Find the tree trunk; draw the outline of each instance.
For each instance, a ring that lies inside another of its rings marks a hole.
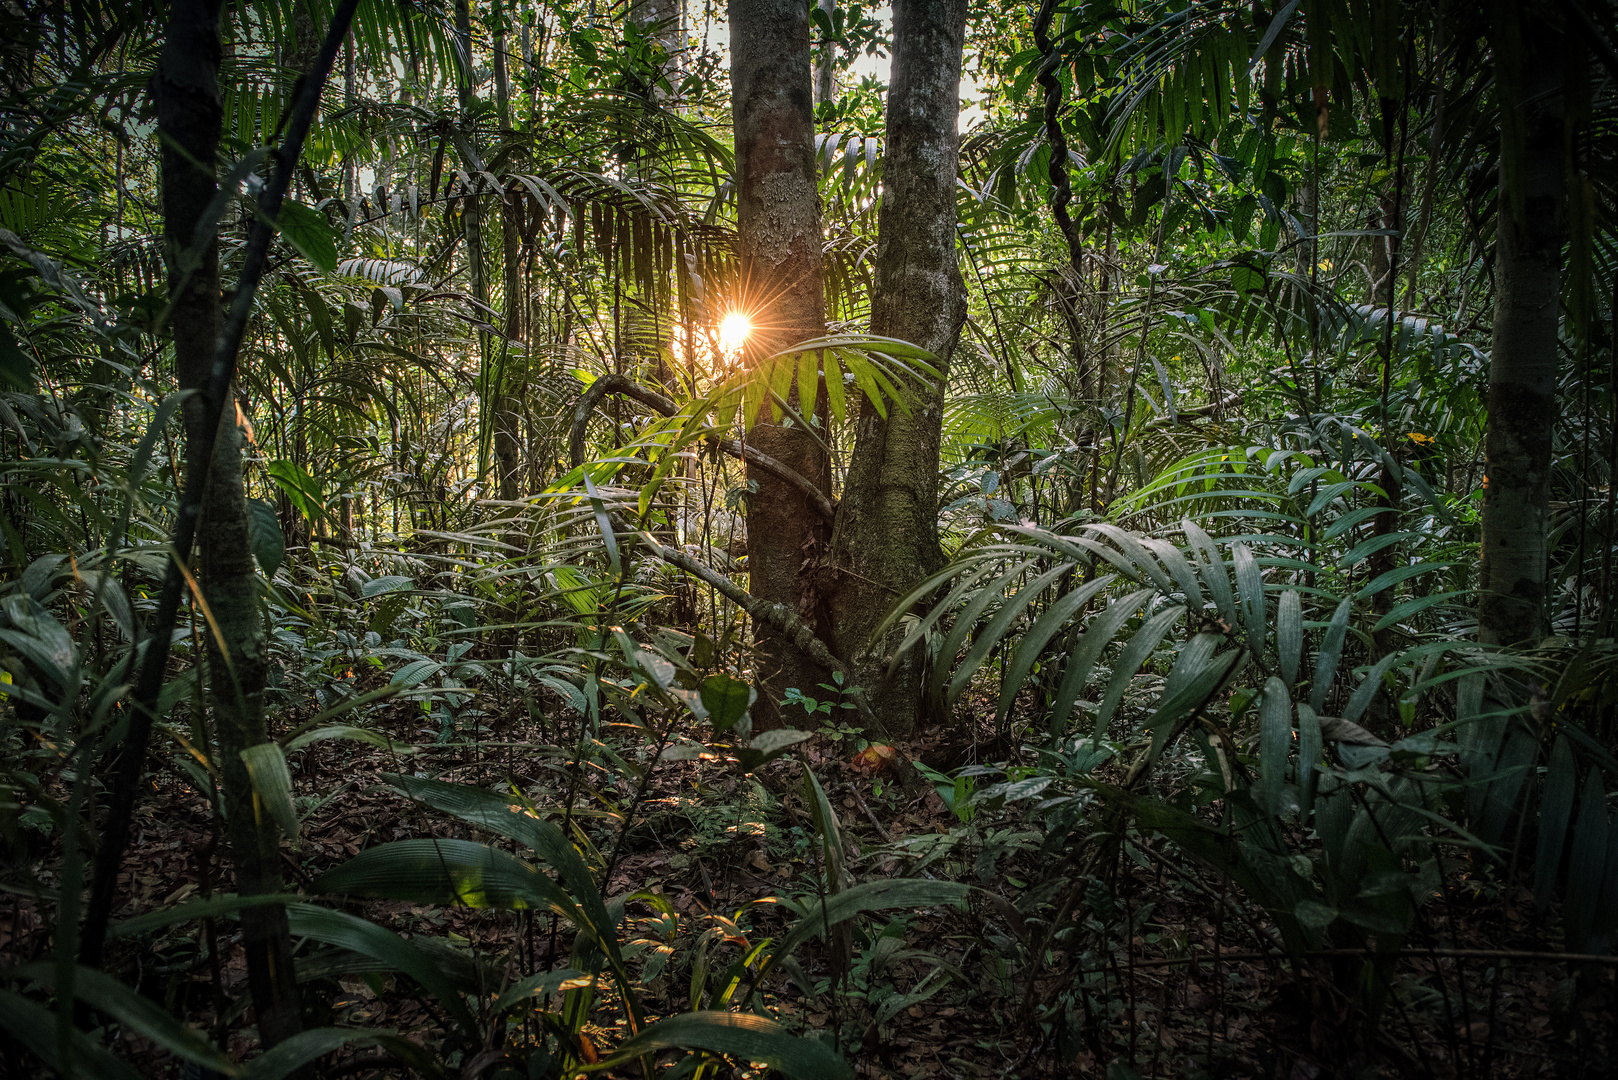
[[[824,333],[824,303],[821,263],[822,245],[813,132],[808,6],[801,0],[731,0],[729,7],[741,286],[740,304],[755,324],[743,357],[751,365],[769,354]],[[749,589],[754,596],[789,607],[824,637],[825,616],[808,571],[820,557],[829,532],[803,492],[749,464],[747,513]],[[755,679],[761,696],[754,717],[760,726],[779,725],[783,719],[778,703],[789,686],[811,693],[830,675],[772,627],[757,626]],[[750,443],[830,493],[829,459],[810,433],[763,419],[750,432]]]
[[[242,438],[232,409],[223,415],[198,532],[202,593],[220,635],[207,634],[210,700],[214,710],[228,831],[239,893],[249,896],[283,891],[278,839],[274,824],[255,811],[255,800],[241,751],[269,741],[262,712],[266,669],[266,633],[260,606],[261,591],[250,549],[241,455]],[[217,0],[175,0],[155,83],[162,144],[162,193],[178,380],[181,388],[200,390],[208,383],[222,326],[217,245],[211,241],[202,251],[188,251],[197,226],[217,191],[213,172],[223,115],[217,82],[220,49]],[[249,983],[262,1042],[270,1047],[301,1030],[285,908],[272,905],[243,909],[241,920]],[[209,420],[202,393],[184,402],[189,454],[200,454]]]
[[[498,359],[492,356],[490,334],[479,331],[480,361],[484,374],[482,408],[486,409],[493,453],[493,492],[503,500],[515,500],[520,494],[521,464],[520,413],[506,386],[510,385],[511,339],[520,334],[520,310],[509,291],[504,299],[503,337]],[[481,194],[485,169],[470,123],[470,112],[476,102],[469,0],[455,0],[455,44],[464,68],[457,89],[466,129],[455,139],[465,167],[472,177],[474,190],[463,199],[463,227],[471,293],[480,305],[489,305],[490,291],[482,232]],[[512,207],[502,201],[500,205],[505,286],[511,288],[518,245]],[[496,88],[497,110],[503,124],[509,126],[509,89],[502,64],[497,70]],[[503,47],[503,39],[496,46],[497,51]]]
[[[658,73],[677,94],[679,86],[685,35],[680,0],[632,0],[628,12],[628,20],[645,34],[653,38],[663,49],[667,56]],[[654,85],[650,96],[657,101],[665,101],[670,93],[658,85]]]
[[[515,375],[519,367],[526,373],[528,350],[524,312],[526,302],[522,264],[522,246],[519,220],[521,191],[508,189],[501,204],[503,333],[506,340],[502,347],[503,362],[499,366],[499,385],[493,387],[494,427],[493,436],[499,498],[513,502],[522,495],[523,464],[522,449],[522,404],[526,389],[526,378]],[[512,130],[509,88],[504,62],[505,38],[503,31],[505,16],[497,3],[495,13],[498,28],[495,39],[496,104],[503,130]]]
[[[1563,191],[1563,35],[1537,14],[1521,15],[1515,5],[1500,4],[1494,26],[1502,118],[1502,146],[1495,271],[1496,296],[1489,380],[1478,619],[1480,641],[1497,644],[1532,643],[1545,634],[1549,486],[1556,391]]]
[[[958,96],[966,13],[966,0],[899,0],[893,5],[894,49],[889,92],[883,186],[873,292],[872,333],[906,340],[934,352],[946,368],[967,312],[955,238],[958,159]],[[907,587],[944,563],[936,527],[944,379],[913,401],[909,415],[892,407],[884,420],[866,399],[861,401],[855,444],[833,538],[835,648],[851,665],[891,739],[910,735],[921,710],[921,656],[913,651],[889,678],[885,655],[897,641],[872,641],[873,630]]]
[[[836,100],[836,73],[837,45],[829,40],[824,42],[815,60],[814,73],[814,102],[816,106]],[[818,7],[828,20],[833,17],[835,10],[835,0],[818,0]]]

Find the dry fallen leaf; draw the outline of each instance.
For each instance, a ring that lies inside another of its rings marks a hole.
[[[891,767],[897,756],[894,747],[878,744],[872,744],[853,758],[851,764],[856,771],[874,774]]]

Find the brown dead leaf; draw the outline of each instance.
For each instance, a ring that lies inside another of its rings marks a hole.
[[[893,747],[879,744],[872,744],[852,758],[851,765],[858,772],[875,774],[891,767],[896,759],[897,753]]]

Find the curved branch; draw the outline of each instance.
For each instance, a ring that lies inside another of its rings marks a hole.
[[[607,375],[596,379],[585,391],[574,408],[569,438],[570,466],[577,469],[584,462],[586,429],[591,414],[607,394],[616,393],[629,397],[664,416],[672,416],[680,410],[674,401],[623,376]],[[706,436],[707,440],[715,444],[724,452],[753,465],[800,490],[828,523],[834,520],[836,504],[828,495],[806,478],[777,459],[737,440]]]
[[[1036,79],[1045,92],[1043,102],[1045,135],[1051,149],[1048,174],[1053,191],[1052,212],[1068,248],[1070,266],[1075,273],[1081,273],[1083,250],[1082,238],[1067,209],[1072,197],[1068,168],[1068,147],[1060,118],[1063,96],[1063,86],[1057,71],[1061,61],[1061,52],[1049,39],[1049,29],[1057,6],[1057,0],[1043,0],[1035,19],[1033,30],[1035,46],[1041,57]]]

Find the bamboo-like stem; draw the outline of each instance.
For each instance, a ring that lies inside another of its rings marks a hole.
[[[233,403],[231,392],[238,357],[281,208],[339,47],[349,28],[358,0],[341,0],[313,68],[303,79],[301,93],[279,150],[275,174],[260,196],[233,302],[221,335],[204,394],[205,415],[210,417],[200,452],[193,457],[171,539],[171,558],[143,657],[130,712],[128,732],[118,764],[81,942],[80,963],[99,968],[116,889],[116,880],[125,849],[170,650],[171,634],[184,586],[183,566],[189,561],[225,409]]]

